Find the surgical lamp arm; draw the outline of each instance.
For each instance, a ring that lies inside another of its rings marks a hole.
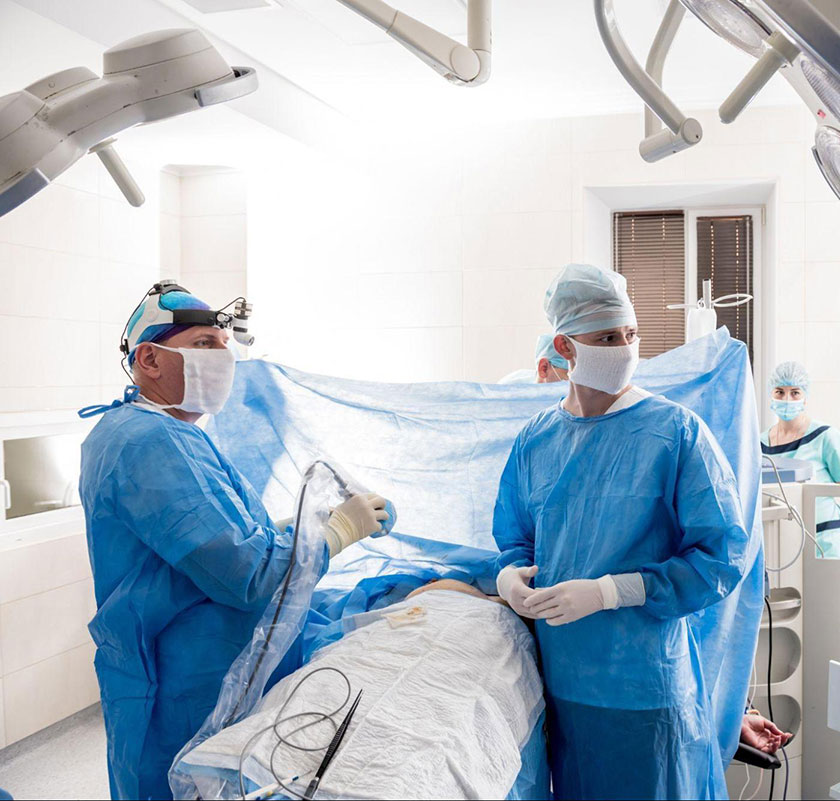
[[[719,114],[721,121],[726,124],[733,122],[749,103],[777,72],[781,68],[793,62],[800,52],[798,47],[777,30],[766,39],[766,50],[720,107]]]
[[[670,1],[650,49],[645,66],[645,71],[658,86],[662,88],[663,80],[664,64],[666,59],[685,14],[685,7],[677,0]],[[645,110],[645,136],[649,137],[658,132],[662,129],[662,122],[647,104]]]
[[[491,0],[468,0],[468,46],[464,45],[406,14],[395,9],[381,0],[337,0],[344,5],[379,27],[448,80],[459,85],[476,86],[486,82],[490,75],[491,39]]]
[[[625,79],[646,105],[646,137],[640,144],[639,150],[642,158],[649,162],[653,162],[694,145],[702,139],[702,128],[696,119],[686,117],[664,91],[660,85],[665,58],[684,14],[684,10],[677,0],[671,0],[650,51],[647,62],[648,70],[643,69],[633,55],[620,33],[614,11],[613,0],[594,0],[595,15],[600,35],[611,58]],[[667,127],[658,131],[653,114]]]

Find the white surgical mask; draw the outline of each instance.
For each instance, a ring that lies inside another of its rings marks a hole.
[[[638,337],[632,344],[620,346],[595,346],[583,344],[576,340],[572,340],[575,353],[575,364],[569,375],[570,380],[574,383],[610,394],[617,394],[628,385],[639,362],[639,341]]]
[[[235,354],[228,348],[203,349],[195,348],[172,348],[154,343],[150,343],[161,349],[180,354],[183,359],[184,387],[184,396],[181,403],[167,405],[151,404],[161,409],[176,408],[189,412],[214,415],[219,413],[224,406],[230,394],[233,384],[236,359]]]

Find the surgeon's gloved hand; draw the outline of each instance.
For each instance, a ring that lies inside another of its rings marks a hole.
[[[533,592],[523,603],[530,616],[539,619],[545,619],[548,625],[555,626],[570,623],[606,609],[616,609],[619,605],[618,591],[612,576],[606,575],[598,579],[582,579],[565,581]]]
[[[366,537],[383,531],[383,523],[389,516],[386,510],[386,499],[374,493],[364,493],[352,497],[333,510],[326,527],[326,539],[331,557],[336,555],[351,544]]]
[[[527,567],[517,567],[509,565],[501,570],[497,577],[497,590],[499,594],[519,616],[533,619],[537,616],[525,606],[526,600],[538,592],[529,586],[530,579],[538,572],[538,567],[534,565]]]

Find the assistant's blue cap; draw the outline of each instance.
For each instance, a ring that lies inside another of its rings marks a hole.
[[[809,394],[810,380],[808,372],[801,363],[794,361],[785,361],[776,366],[768,381],[770,392],[777,387],[798,387],[804,392],[806,396]]]
[[[565,266],[551,283],[546,293],[544,304],[545,313],[556,334],[577,335],[628,325],[637,326],[636,315],[626,290],[626,279],[619,273],[591,265],[571,263]]]
[[[126,338],[129,346],[128,363],[133,365],[135,347],[144,342],[158,342],[169,338],[190,327],[186,324],[162,323],[153,323],[155,319],[165,315],[159,315],[160,310],[174,311],[180,309],[211,310],[210,306],[189,292],[171,291],[165,293],[152,295],[146,298],[129,320],[126,330]]]
[[[551,365],[560,369],[568,369],[569,365],[568,361],[555,350],[554,343],[555,334],[542,334],[537,339],[535,351],[535,363],[538,364],[540,360],[544,358],[548,360]]]

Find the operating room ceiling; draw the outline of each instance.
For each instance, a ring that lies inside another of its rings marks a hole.
[[[489,84],[473,89],[451,86],[398,44],[335,0],[130,0],[15,0],[19,4],[106,45],[140,32],[177,23],[197,25],[251,59],[264,78],[270,70],[347,117],[383,129],[404,124],[437,127],[479,122],[603,114],[640,110],[640,101],[622,79],[607,55],[597,33],[591,0],[493,0],[493,72]],[[717,107],[752,64],[752,59],[726,44],[688,14],[665,69],[665,87],[682,108]],[[642,62],[666,4],[665,0],[616,0],[616,11],[626,39]],[[464,36],[466,17],[463,0],[393,0],[392,5],[453,36]],[[762,104],[798,103],[797,96],[778,75],[757,99]],[[271,105],[271,81],[262,80],[262,102]]]

